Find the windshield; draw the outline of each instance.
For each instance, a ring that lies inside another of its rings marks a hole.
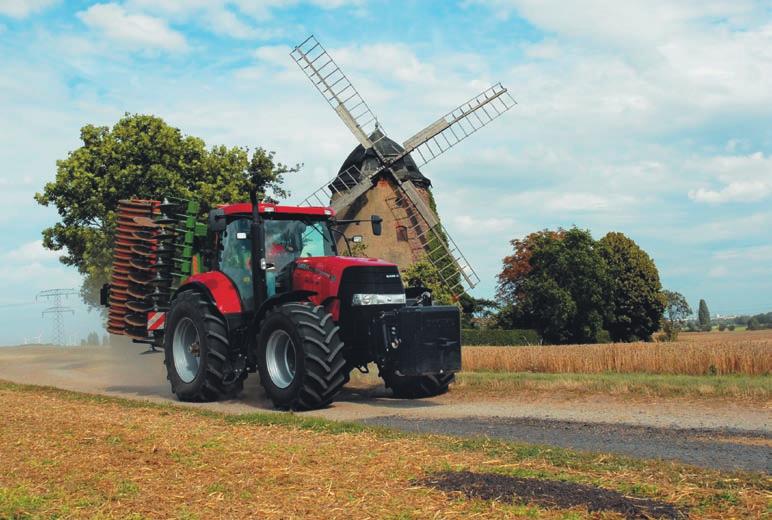
[[[303,257],[331,256],[335,254],[334,243],[325,221],[304,219],[264,219],[266,263],[270,265],[266,274],[267,292],[268,296],[285,292],[291,289],[291,272],[288,268],[295,259]]]
[[[283,220],[271,220],[265,219],[265,233],[266,241],[265,246],[267,262],[274,265],[278,271],[285,265],[299,257],[326,256],[334,255],[334,243],[325,221],[301,219]]]

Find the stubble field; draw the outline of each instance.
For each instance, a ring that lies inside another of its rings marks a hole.
[[[768,513],[769,481],[761,474],[706,470],[671,462],[637,460],[608,454],[582,453],[564,449],[507,442],[411,434],[283,414],[256,413],[239,416],[34,387],[0,384],[1,413],[0,430],[0,518],[330,518],[586,518],[759,518]]]

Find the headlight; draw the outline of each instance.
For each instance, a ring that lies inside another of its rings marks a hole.
[[[352,305],[356,306],[365,305],[376,305],[399,304],[405,304],[406,300],[404,292],[399,294],[353,294]]]

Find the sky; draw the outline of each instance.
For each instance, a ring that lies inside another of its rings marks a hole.
[[[186,134],[202,137],[208,143],[273,149],[282,163],[304,163],[302,172],[286,179],[295,203],[331,177],[357,142],[288,56],[291,49],[313,33],[327,48],[398,143],[497,81],[503,82],[519,105],[421,170],[431,179],[442,221],[483,280],[472,294],[490,298],[510,241],[538,229],[577,226],[599,238],[611,230],[626,233],[653,257],[665,288],[683,293],[694,308],[703,297],[714,315],[772,311],[772,3],[746,0],[647,1],[469,0],[454,1],[310,0],[221,1],[129,0],[103,3],[47,0],[0,0],[0,266],[0,345],[51,337],[51,322],[40,317],[47,304],[35,301],[35,294],[47,288],[79,288],[79,275],[41,247],[40,231],[57,221],[56,209],[38,206],[31,197],[55,176],[56,161],[80,145],[79,130],[84,124],[112,125],[125,113],[154,113]],[[76,312],[66,319],[66,336],[76,342],[101,324],[75,297],[66,301]]]

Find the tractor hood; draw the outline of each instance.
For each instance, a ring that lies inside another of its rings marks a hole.
[[[293,275],[293,289],[310,291],[316,294],[310,299],[317,304],[328,304],[331,299],[337,299],[341,290],[341,282],[344,276],[344,271],[360,273],[371,279],[376,283],[392,283],[401,288],[401,282],[397,265],[383,260],[378,259],[347,257],[309,257],[297,259]]]
[[[326,257],[314,257],[298,258],[296,261],[296,271],[311,273],[315,275],[320,276],[332,281],[340,280],[343,270],[350,267],[398,267],[394,264],[380,259],[337,256],[330,256]]]

